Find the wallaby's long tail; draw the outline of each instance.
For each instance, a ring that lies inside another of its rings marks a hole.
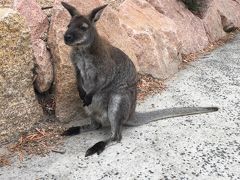
[[[218,107],[181,107],[179,108],[173,108],[160,110],[148,112],[144,113],[136,112],[136,117],[135,119],[125,123],[126,126],[138,126],[149,123],[155,121],[168,118],[184,116],[198,114],[213,112],[218,111]]]

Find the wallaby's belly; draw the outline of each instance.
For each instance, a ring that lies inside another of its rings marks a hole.
[[[92,103],[90,105],[85,108],[86,113],[92,118],[96,121],[102,124],[102,126],[109,126],[110,124],[108,118],[108,111],[107,113],[108,107],[107,109],[108,102],[105,100],[107,100],[104,94],[96,94],[93,96]]]

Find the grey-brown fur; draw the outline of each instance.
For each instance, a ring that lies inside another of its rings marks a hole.
[[[183,108],[179,109],[175,108],[167,111],[157,111],[144,114],[135,113],[137,86],[136,88],[137,78],[137,73],[134,65],[127,55],[119,49],[111,45],[110,43],[99,36],[95,27],[95,23],[99,19],[102,12],[106,5],[94,9],[89,15],[83,16],[72,6],[66,3],[62,2],[62,4],[69,12],[72,18],[64,37],[66,44],[72,47],[71,58],[73,64],[75,68],[77,84],[80,97],[87,113],[91,119],[91,124],[79,127],[73,127],[64,132],[63,135],[73,135],[82,132],[96,129],[101,127],[110,125],[111,129],[111,137],[104,141],[98,142],[86,152],[86,156],[96,153],[101,153],[104,149],[106,145],[112,141],[120,141],[122,137],[121,133],[123,125],[138,125],[150,122],[159,119],[192,114],[211,112],[217,110],[216,108]]]

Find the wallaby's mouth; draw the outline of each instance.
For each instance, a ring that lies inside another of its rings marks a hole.
[[[81,47],[85,47],[86,46],[84,42],[81,43],[77,42],[72,43],[66,42],[65,43],[65,44],[72,47],[77,47],[75,46]]]

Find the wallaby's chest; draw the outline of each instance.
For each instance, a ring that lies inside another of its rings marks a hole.
[[[96,77],[98,73],[98,70],[94,62],[94,57],[90,55],[83,53],[77,53],[79,54],[74,54],[72,58],[73,61],[80,74],[81,80],[81,84],[84,89],[87,92],[90,88],[91,90],[92,86],[96,83]]]
[[[87,79],[89,78],[96,73],[97,70],[95,64],[94,66],[93,60],[92,58],[87,56],[84,56],[80,58],[79,59],[76,64],[77,67],[80,72],[81,76],[83,79]]]

